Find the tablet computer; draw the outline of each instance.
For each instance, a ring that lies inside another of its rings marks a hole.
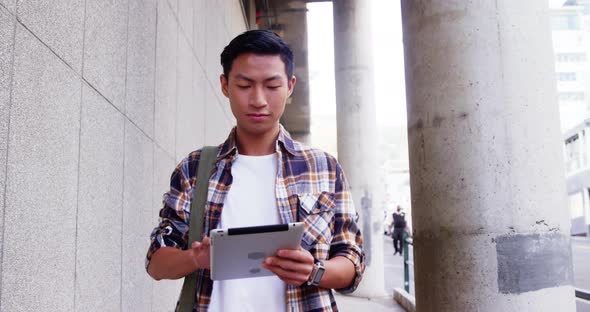
[[[266,257],[276,255],[276,252],[281,249],[298,249],[301,244],[301,240],[304,227],[302,222],[294,223],[235,228],[210,230],[211,243],[210,250],[210,258],[211,280],[224,280],[268,276],[275,274],[263,267],[263,262]]]

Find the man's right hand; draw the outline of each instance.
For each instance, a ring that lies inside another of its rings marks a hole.
[[[159,249],[153,254],[148,269],[148,274],[157,280],[166,279],[177,279],[182,278],[198,269],[210,269],[210,237],[205,237],[202,242],[194,242],[189,250],[183,250],[172,247],[163,247]]]
[[[202,242],[195,241],[192,245],[191,254],[192,259],[196,267],[202,269],[210,269],[210,237],[205,237]]]

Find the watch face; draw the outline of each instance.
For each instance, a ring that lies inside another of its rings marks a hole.
[[[314,281],[313,281],[315,285],[318,285],[324,273],[325,269],[323,268],[319,268],[314,278]]]

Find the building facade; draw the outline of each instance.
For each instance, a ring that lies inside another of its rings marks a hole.
[[[568,131],[564,135],[564,146],[566,165],[566,169],[569,210],[571,218],[571,234],[578,236],[590,236],[590,119],[586,119],[585,121]]]
[[[571,234],[588,236],[590,219],[589,213],[590,201],[589,195],[590,185],[590,167],[587,160],[589,156],[588,151],[588,118],[590,114],[590,1],[586,0],[569,0],[558,8],[554,8],[551,13],[551,22],[557,86],[560,114],[561,128],[564,133],[564,150],[566,162],[567,187],[569,200],[568,205],[572,221]]]
[[[590,65],[588,56],[590,51],[590,1],[582,0],[577,2],[571,1],[558,8],[552,10],[551,19],[553,46],[555,57],[555,66],[562,131],[566,131],[582,121],[589,111],[588,101],[590,100]]]

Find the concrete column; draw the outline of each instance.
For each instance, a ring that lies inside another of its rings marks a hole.
[[[466,1],[402,0],[402,6],[408,109],[408,128],[414,238],[415,279],[417,311],[575,311],[568,215],[555,80],[547,2],[535,0],[490,0]]]
[[[291,137],[296,140],[305,144],[310,144],[311,140],[311,137],[310,132],[290,132]]]
[[[366,297],[384,296],[383,235],[382,210],[377,204],[381,201],[377,199],[376,185],[378,177],[376,155],[376,121],[373,84],[373,69],[371,49],[370,5],[371,1],[363,0],[339,0],[333,2],[334,26],[335,69],[337,112],[338,157],[348,179],[356,209],[360,216],[359,222],[364,240],[364,248],[366,255],[366,269],[363,280],[354,295]]]
[[[586,151],[585,153],[586,147],[586,141],[584,138],[584,134],[581,129],[578,133],[580,147],[578,149],[578,158],[580,159],[578,162],[579,165],[578,170],[581,170],[586,167]]]
[[[294,74],[298,80],[294,91],[291,97],[287,102],[281,122],[292,135],[294,139],[309,145],[310,124],[309,81],[307,35],[307,11],[305,1],[291,1],[276,0],[271,3],[275,9],[277,25],[273,25],[281,29],[274,30],[281,34],[283,38],[289,45],[293,51],[295,60],[295,69]]]

